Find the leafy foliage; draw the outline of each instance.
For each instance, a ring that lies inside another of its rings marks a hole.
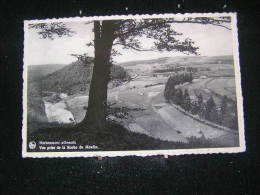
[[[58,37],[67,36],[71,37],[75,32],[76,31],[73,31],[69,28],[67,27],[65,23],[61,22],[55,22],[51,23],[43,23],[29,24],[29,28],[32,29],[32,28],[36,29],[38,33],[41,37],[43,39],[44,39],[48,38],[52,40],[54,39],[54,35],[57,35]]]
[[[212,96],[207,100],[206,105],[206,113],[205,118],[210,121],[214,122],[219,123],[219,118],[218,113],[216,109],[216,104]]]
[[[84,64],[86,65],[93,61],[93,58],[91,57],[86,53],[82,54],[70,54],[70,56],[76,57],[78,61],[80,61]]]
[[[164,94],[165,98],[169,101],[173,99],[176,91],[175,87],[178,85],[182,84],[186,82],[192,82],[193,78],[192,73],[190,72],[182,72],[184,73],[180,73],[170,76],[166,83],[165,88]]]
[[[175,51],[182,52],[188,54],[197,54],[197,50],[200,48],[194,46],[194,42],[189,38],[187,38],[183,41],[178,40],[176,37],[184,34],[174,30],[173,23],[186,23],[209,24],[219,26],[229,29],[225,24],[230,23],[230,17],[222,17],[216,18],[202,17],[192,18],[188,17],[188,18],[179,19],[175,18],[157,18],[149,19],[133,20],[129,20],[115,21],[117,28],[115,35],[115,40],[114,45],[118,44],[123,46],[123,48],[129,49],[133,49],[139,51],[148,51],[152,50],[165,51]],[[154,47],[150,48],[143,48],[138,38],[145,37],[150,38],[154,40]]]
[[[115,34],[115,38],[114,45],[120,45],[124,47],[122,48],[129,49],[133,49],[139,51],[151,51],[155,50],[162,51],[175,51],[184,52],[192,54],[197,54],[198,47],[193,46],[194,42],[188,38],[183,41],[176,39],[176,36],[182,35],[182,33],[177,32],[172,28],[170,20],[164,19],[143,19],[141,20],[130,20],[118,21],[118,28]],[[150,48],[143,48],[138,38],[145,37],[154,40],[154,46]]]
[[[190,96],[187,89],[184,90],[183,101],[183,106],[184,110],[189,111],[190,111],[191,107],[191,103]]]

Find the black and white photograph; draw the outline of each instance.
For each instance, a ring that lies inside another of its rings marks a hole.
[[[243,110],[236,21],[236,13],[214,14],[177,14],[94,17],[83,17],[24,21],[23,110],[23,157],[76,157],[137,155],[138,156],[222,153],[232,153],[245,151]]]

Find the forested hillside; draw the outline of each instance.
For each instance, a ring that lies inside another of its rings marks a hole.
[[[44,102],[43,102],[41,93],[39,89],[39,83],[35,82],[31,82],[28,84],[27,105],[27,125],[29,130],[28,133],[30,133],[37,129],[41,127],[41,125],[47,122],[48,120],[46,116],[45,111]]]
[[[28,68],[28,80],[29,82],[34,81],[41,79],[47,75],[52,73],[56,71],[65,67],[67,65],[61,64],[45,64],[43,65],[29,65]]]
[[[41,80],[41,89],[44,93],[44,91],[53,92],[59,92],[68,93],[69,95],[77,93],[84,92],[89,89],[90,83],[92,76],[93,63],[94,62],[90,61],[86,64],[79,60],[75,62],[74,62],[67,66],[53,73],[48,75]],[[113,65],[111,68],[111,78],[112,80],[116,79],[123,80],[128,78],[128,75],[126,71],[121,67],[117,65]]]

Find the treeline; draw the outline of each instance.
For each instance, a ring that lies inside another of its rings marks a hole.
[[[172,86],[176,87],[174,86],[182,84],[186,82],[187,82],[191,83],[193,79],[193,74],[190,72],[183,72],[181,73],[175,74],[169,77],[168,81],[167,79],[166,87],[169,86],[173,87]]]
[[[194,115],[198,115],[201,119],[205,119],[212,122],[228,127],[232,129],[238,129],[238,124],[236,110],[233,116],[228,106],[228,100],[227,96],[223,96],[219,107],[218,108],[213,97],[212,96],[205,101],[202,94],[198,94],[195,99],[191,99],[188,91],[186,88],[184,91],[180,88],[176,88],[176,86],[188,81],[187,78],[183,75],[184,76],[179,75],[175,75],[170,77],[167,82],[165,87],[164,96],[167,101],[174,104],[178,105],[186,111]],[[179,79],[181,78],[186,78],[186,79]]]

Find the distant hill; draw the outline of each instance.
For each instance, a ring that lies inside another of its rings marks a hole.
[[[52,73],[47,75],[40,80],[41,84],[41,90],[43,91],[56,92],[64,92],[70,94],[74,94],[80,92],[84,92],[89,89],[90,83],[92,76],[93,63],[91,59],[90,61],[86,63],[86,64],[81,61],[77,61],[70,64]],[[127,79],[128,75],[126,71],[121,67],[117,65],[113,65],[111,69],[111,75],[112,79],[117,79],[122,80]]]
[[[152,64],[150,65],[157,63],[163,63],[168,62],[166,61],[171,58],[165,57],[163,57],[165,58],[160,58],[148,60],[141,60],[133,61],[118,63],[118,65],[125,66],[134,66],[140,64],[144,64],[144,63],[148,65],[148,64]]]
[[[69,93],[72,94],[76,92],[83,91],[85,91],[89,86],[91,79],[91,78],[93,63],[89,63],[86,65],[84,64],[80,61],[76,61],[48,75],[41,79],[41,85],[42,91],[63,92]]]
[[[233,64],[233,56],[229,55],[225,56],[189,56],[185,57],[169,58],[168,61],[170,63],[177,63],[181,65],[185,65],[185,64],[189,65],[193,65],[210,64]]]
[[[28,68],[28,78],[29,82],[41,79],[42,78],[47,75],[52,73],[60,69],[61,69],[67,65],[63,64],[45,64],[43,65],[29,65]]]
[[[225,56],[186,56],[172,57],[168,57],[160,58],[149,60],[143,60],[133,61],[120,63],[118,64],[124,67],[128,67],[131,68],[131,66],[142,65],[187,65],[191,65],[210,64],[215,64],[219,63],[224,64],[233,64],[233,56],[229,55]]]

